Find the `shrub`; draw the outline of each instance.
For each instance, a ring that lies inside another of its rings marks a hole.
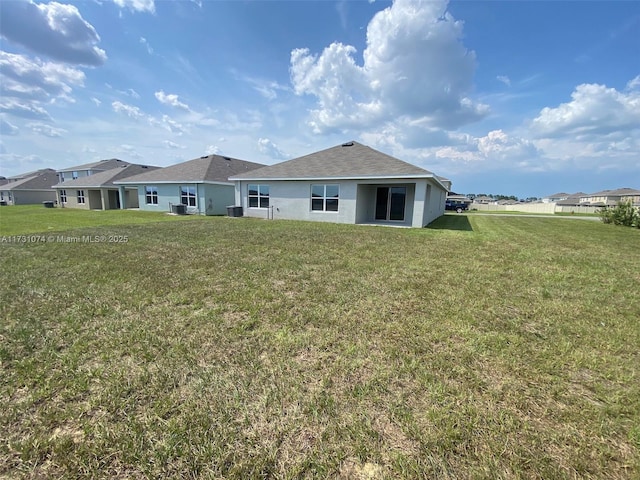
[[[615,207],[611,208],[606,206],[601,208],[598,213],[603,223],[607,224],[612,223],[616,225],[633,226],[640,228],[640,212],[638,208],[633,206],[632,201],[620,201]]]

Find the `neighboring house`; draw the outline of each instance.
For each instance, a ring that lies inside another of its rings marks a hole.
[[[47,168],[17,176],[8,178],[8,182],[0,186],[0,201],[2,205],[15,205],[36,204],[48,201],[56,201],[56,196],[51,187],[59,182],[55,170]]]
[[[629,188],[622,188],[614,190],[605,190],[590,194],[585,194],[580,197],[580,203],[587,203],[592,205],[615,206],[621,201],[630,201],[634,204],[640,204],[640,190]]]
[[[94,162],[62,169],[57,171],[59,179],[59,183],[64,183],[65,181],[74,180],[91,175],[115,168],[118,168],[124,166],[129,165],[129,162],[117,159],[107,159]]]
[[[555,203],[559,206],[581,206],[581,202],[580,200],[582,196],[587,195],[582,192],[578,192],[573,194],[568,194],[567,197],[561,200],[557,200]]]
[[[472,200],[465,195],[459,194],[453,193],[455,192],[449,192],[447,195],[447,200],[452,201],[458,203],[464,203],[468,205],[472,204]]]
[[[54,186],[59,205],[63,207],[104,210],[126,208],[138,208],[138,192],[136,187],[127,188],[123,186],[117,186],[113,182],[146,172],[154,171],[160,167],[124,163],[124,165],[87,176],[82,176],[74,180],[68,180]]]
[[[494,198],[487,196],[477,196],[476,198],[475,196],[473,203],[480,204],[491,204],[495,202]]]
[[[446,195],[449,183],[445,183],[433,173],[380,152],[356,142],[349,142],[331,148],[243,174],[230,177],[236,184],[236,206],[242,206],[246,216],[255,217],[333,222],[337,223],[393,225],[413,227],[423,227],[444,214]]]
[[[123,188],[137,187],[139,208],[145,210],[171,212],[174,205],[185,205],[187,213],[193,213],[211,215],[222,215],[227,213],[227,207],[234,204],[234,183],[229,180],[230,176],[248,172],[265,165],[217,155],[209,155],[178,164],[137,175],[113,182]]]
[[[552,203],[560,201],[565,200],[571,196],[572,195],[562,192],[560,193],[556,193],[552,195],[542,198],[542,203]]]

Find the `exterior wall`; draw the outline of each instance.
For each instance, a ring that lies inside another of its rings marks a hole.
[[[626,201],[626,202],[630,201],[635,205],[636,205],[640,204],[640,195],[623,195],[625,196],[621,196],[620,199],[622,201]]]
[[[67,202],[63,205],[60,201],[59,196],[60,189],[56,189],[58,197],[58,202],[62,207],[69,208],[90,209],[89,196],[89,189],[68,188],[66,189],[62,189],[66,191]],[[78,190],[84,190],[85,203],[80,205],[77,201],[77,194]]]
[[[226,214],[227,210],[226,207],[233,204],[234,200],[234,185],[204,184],[200,183],[194,184],[185,183],[167,184],[160,184],[148,183],[150,184],[139,185],[137,194],[138,198],[138,207],[142,210],[161,212],[171,212],[171,206],[181,204],[181,192],[180,188],[183,186],[196,186],[196,207],[187,207],[187,213],[194,214],[221,215]],[[158,205],[146,204],[146,186],[153,186],[157,188],[158,194]]]
[[[100,190],[90,190],[86,189],[85,192],[85,201],[88,205],[88,209],[103,209],[103,204]]]
[[[236,205],[242,205],[245,217],[285,219],[355,224],[377,224],[403,226],[423,227],[444,213],[446,191],[429,179],[418,179],[412,180],[399,179],[384,181],[368,182],[347,180],[335,181],[328,180],[310,181],[237,181],[235,191]],[[407,187],[404,221],[381,221],[375,219],[376,197],[377,187],[402,186]],[[340,187],[338,212],[312,211],[311,206],[311,184],[338,184]],[[248,208],[248,184],[269,184],[270,208]]]
[[[446,190],[445,190],[436,183],[429,180],[424,180],[427,185],[426,198],[426,205],[424,209],[422,220],[420,225],[415,224],[412,226],[419,227],[426,226],[445,213],[445,206],[447,194]]]
[[[58,173],[60,180],[60,182],[68,181],[73,179],[73,171],[75,170],[69,170],[67,171],[59,171]],[[77,178],[87,177],[93,173],[97,173],[90,170],[77,170]]]
[[[39,204],[45,201],[56,201],[56,195],[54,190],[31,190],[33,191],[23,190],[8,191],[4,190],[2,193],[3,201],[7,202],[7,205],[18,205]],[[8,200],[10,196],[11,200]]]
[[[339,182],[323,181],[314,182],[304,181],[239,181],[239,187],[236,191],[236,205],[241,205],[245,216],[260,218],[266,218],[300,220],[331,222],[336,223],[356,223],[356,201],[357,183],[353,181],[343,181]],[[316,184],[340,184],[338,212],[311,211],[311,183]],[[248,208],[248,184],[269,184],[270,190],[270,208]]]
[[[200,205],[202,205],[202,213],[209,215],[227,215],[227,207],[234,205],[235,195],[235,191],[233,186],[203,184],[200,186],[202,193],[202,197]]]
[[[138,191],[136,188],[135,190],[131,189],[126,189],[125,192],[125,202],[126,208],[139,208],[139,202]]]

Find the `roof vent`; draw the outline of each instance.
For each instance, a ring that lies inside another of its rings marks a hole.
[[[222,157],[226,160],[229,161],[231,161],[231,158],[224,156],[226,157]]]
[[[354,142],[346,142],[348,143],[344,143],[343,142],[342,147],[350,147],[354,145]]]
[[[199,158],[204,159],[208,158],[208,156],[202,156]]]

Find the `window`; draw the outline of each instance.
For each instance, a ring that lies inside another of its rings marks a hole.
[[[73,171],[72,174],[72,179],[77,179],[78,177],[78,173],[77,171]]]
[[[186,205],[192,207],[196,206],[196,186],[181,186],[181,204]]]
[[[158,205],[158,194],[157,187],[155,186],[147,186],[145,187],[146,195],[146,204],[149,205]]]
[[[269,185],[249,184],[248,187],[248,203],[250,208],[269,208]]]
[[[339,185],[335,184],[329,184],[325,185],[315,184],[311,186],[311,209],[314,211],[330,211],[337,212],[339,203]]]
[[[85,197],[84,190],[77,190],[77,203],[80,204],[85,204]]]
[[[60,189],[60,202],[64,204],[67,203],[67,195],[66,190],[62,189],[61,191]]]

